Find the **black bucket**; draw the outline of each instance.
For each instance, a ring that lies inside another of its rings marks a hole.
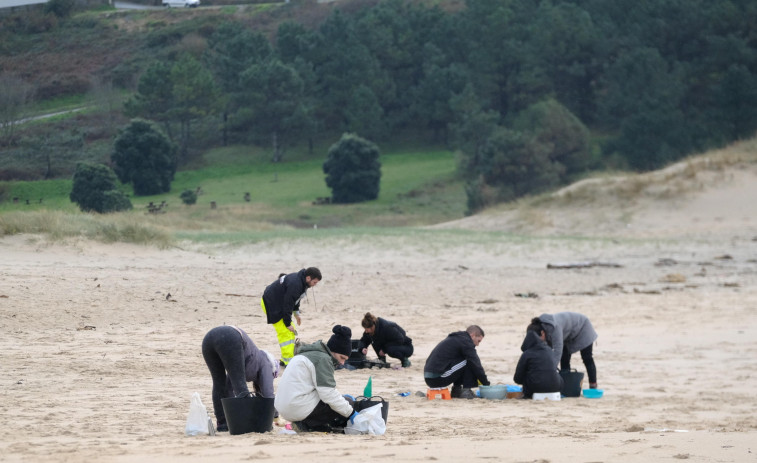
[[[561,394],[566,397],[580,397],[582,388],[582,384],[584,373],[573,370],[561,370],[560,374],[564,382]]]
[[[244,397],[226,398],[221,399],[223,408],[230,434],[235,435],[243,434],[253,432],[264,433],[272,430],[275,410],[274,405],[274,398],[266,398],[258,396],[242,396]]]
[[[382,405],[381,413],[385,424],[387,423],[389,403],[379,396],[375,396],[368,398],[361,396],[356,399],[353,408],[359,412],[363,410],[371,407],[378,404]]]

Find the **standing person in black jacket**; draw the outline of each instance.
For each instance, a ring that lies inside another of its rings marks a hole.
[[[546,336],[543,330],[537,331],[530,325],[521,347],[522,353],[517,365],[514,376],[514,382],[523,385],[524,398],[531,398],[534,393],[547,393],[560,392],[563,385],[563,380],[555,367],[552,356],[552,348],[545,342]]]
[[[388,356],[399,359],[403,368],[411,367],[410,357],[414,351],[411,338],[407,337],[405,330],[395,323],[391,321],[373,316],[370,312],[365,314],[361,324],[365,331],[360,341],[360,346],[363,354],[367,354],[367,346],[372,344],[375,351],[379,358],[385,361],[385,357]]]
[[[475,399],[476,395],[471,389],[478,386],[478,383],[485,385],[490,385],[475,349],[485,336],[483,331],[478,325],[471,325],[464,331],[455,332],[451,333],[433,349],[424,366],[424,378],[427,385],[432,388],[445,387],[453,383],[451,394],[453,398]]]
[[[277,280],[266,287],[261,300],[261,307],[267,318],[267,323],[272,324],[276,332],[281,352],[280,364],[285,367],[294,355],[296,334],[296,329],[292,322],[292,315],[296,318],[297,324],[301,324],[299,309],[300,301],[305,297],[307,289],[314,287],[322,278],[321,271],[313,266],[298,272],[280,276]]]

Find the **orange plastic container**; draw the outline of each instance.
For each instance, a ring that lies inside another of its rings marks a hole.
[[[427,392],[427,396],[428,400],[440,399],[445,400],[451,400],[451,395],[449,389],[445,387],[446,388],[429,388]]]

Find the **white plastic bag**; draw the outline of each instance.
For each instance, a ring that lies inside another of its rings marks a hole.
[[[348,422],[344,430],[345,434],[349,434],[353,435],[358,434],[384,435],[386,431],[386,424],[383,419],[382,414],[382,404],[378,404],[362,410],[354,419],[354,422]]]
[[[209,434],[209,425],[210,419],[205,406],[202,402],[198,392],[194,392],[191,399],[189,411],[185,427],[185,436],[192,436],[204,434]]]

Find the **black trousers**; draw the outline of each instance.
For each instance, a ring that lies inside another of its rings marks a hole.
[[[586,368],[587,374],[589,379],[589,383],[597,383],[597,373],[595,363],[593,357],[593,344],[590,344],[589,346],[581,350],[580,353],[582,360]],[[570,370],[570,364],[571,354],[564,346],[560,364],[561,366],[561,370]]]
[[[302,422],[309,427],[316,430],[329,427],[345,427],[349,417],[345,417],[331,408],[329,405],[322,401],[319,402],[314,409]],[[354,401],[349,397],[344,398],[354,407]]]
[[[461,386],[464,388],[474,388],[478,386],[478,381],[472,370],[466,364],[466,366],[445,377],[431,378],[424,378],[427,385],[431,388],[445,387],[452,383],[454,387]]]
[[[244,355],[241,334],[231,326],[220,326],[210,330],[203,339],[202,346],[202,353],[211,375],[213,384],[212,393],[213,410],[219,426],[227,423],[222,405],[221,399],[235,396],[249,392],[246,381]]]
[[[383,348],[384,352],[387,356],[401,360],[405,358],[409,358],[414,353],[414,348],[411,343],[404,345],[397,345],[387,346]],[[378,355],[378,352],[375,353]]]

